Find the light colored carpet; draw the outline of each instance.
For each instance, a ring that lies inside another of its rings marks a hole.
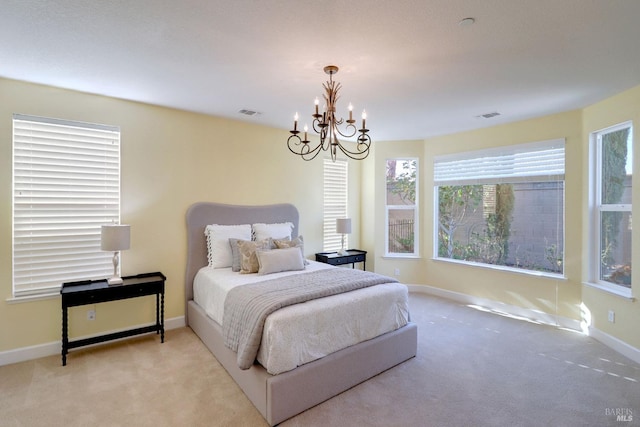
[[[591,338],[575,333],[488,313],[439,298],[418,294],[410,294],[412,320],[418,324],[419,345],[416,357],[281,424],[285,427],[307,426],[640,426],[640,366]],[[70,352],[66,368],[61,366],[60,357],[56,356],[0,367],[0,426],[265,426],[266,422],[189,328],[167,331],[164,345],[155,334]],[[616,420],[622,414],[632,421]]]

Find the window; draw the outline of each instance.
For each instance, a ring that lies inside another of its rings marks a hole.
[[[593,234],[591,239],[593,263],[592,281],[605,287],[624,291],[630,295],[632,266],[632,228],[631,224],[632,212],[632,123],[624,123],[592,134],[592,160],[594,166],[592,170],[592,213]]]
[[[418,235],[417,220],[418,216],[417,201],[418,190],[417,185],[418,169],[417,165],[418,161],[412,158],[406,159],[388,159],[386,163],[386,219],[385,256],[418,256]]]
[[[13,120],[13,297],[49,294],[57,292],[63,282],[104,277],[108,276],[113,272],[112,254],[100,250],[101,225],[120,221],[120,133],[118,127],[73,122],[14,114]]]
[[[564,251],[564,139],[497,148],[438,157],[434,163],[434,180],[437,211],[435,218],[436,239],[434,251],[437,257],[541,272],[562,274]]]
[[[336,218],[347,218],[347,213],[348,195],[347,191],[348,185],[348,162],[344,160],[336,160],[335,162],[330,159],[324,159],[324,198],[323,205],[324,209],[323,226],[323,251],[338,251],[341,247],[342,235],[336,233]],[[348,235],[345,235],[345,248],[348,248]]]

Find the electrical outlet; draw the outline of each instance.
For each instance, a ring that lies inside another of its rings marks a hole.
[[[96,314],[95,310],[92,309],[87,311],[87,320],[91,320],[91,321],[96,319]]]
[[[395,268],[394,272],[395,276],[399,276],[400,274],[400,270],[399,268]]]
[[[614,310],[609,310],[608,313],[608,321],[612,323],[615,323],[615,314]]]

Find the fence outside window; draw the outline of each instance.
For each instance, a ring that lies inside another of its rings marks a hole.
[[[389,248],[389,252],[398,253],[414,253],[414,219],[400,219],[396,220],[390,219],[388,224],[389,230],[388,234],[389,238],[388,246]]]

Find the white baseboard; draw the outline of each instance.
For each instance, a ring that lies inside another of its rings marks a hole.
[[[589,331],[589,335],[607,346],[635,362],[640,364],[640,350],[617,338],[590,326]]]
[[[429,294],[466,304],[475,305],[496,313],[522,319],[573,330],[583,333],[580,321],[539,311],[506,304],[501,302],[473,296],[426,285],[408,285],[409,291],[412,292]],[[603,332],[591,326],[588,331],[590,336],[612,349],[637,363],[640,363],[640,350],[617,338]]]
[[[0,352],[0,366],[21,362],[54,355],[60,355],[61,351],[61,340],[49,343],[26,347]],[[165,331],[182,327],[186,325],[184,316],[177,317],[165,320]],[[100,335],[114,332],[118,332],[121,330],[116,330],[97,334]],[[149,324],[133,326],[131,328],[148,326]],[[92,336],[88,336],[86,337],[77,337],[80,338],[88,338]]]

